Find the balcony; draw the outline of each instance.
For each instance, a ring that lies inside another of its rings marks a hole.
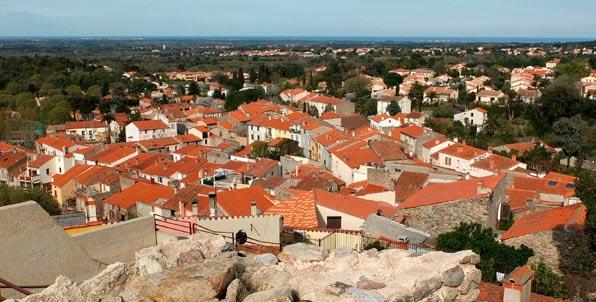
[[[42,183],[41,182],[41,176],[39,175],[32,176],[26,175],[20,175],[18,178],[20,183],[25,183],[33,185]]]

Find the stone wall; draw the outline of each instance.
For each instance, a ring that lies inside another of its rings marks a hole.
[[[455,253],[432,252],[419,256],[414,256],[404,250],[370,250],[360,253],[347,249],[326,250],[317,246],[300,243],[287,246],[279,255],[267,254],[258,255],[248,254],[241,257],[233,251],[233,247],[219,236],[196,235],[187,240],[172,242],[139,251],[136,255],[136,263],[132,266],[120,263],[113,264],[94,277],[81,283],[76,283],[65,277],[59,277],[54,284],[40,293],[26,297],[23,302],[52,301],[223,301],[229,302],[282,301],[414,301],[476,301],[479,294],[478,284],[481,279],[481,272],[475,266],[480,260],[479,256],[467,250]]]
[[[488,212],[487,208],[488,204],[488,198],[475,199],[456,201],[421,207],[400,210],[398,215],[405,215],[406,219],[405,224],[409,226],[431,234],[431,238],[435,238],[440,234],[455,229],[461,222],[472,223],[479,223],[486,226],[487,222]]]
[[[156,245],[156,236],[153,216],[142,218],[134,219],[123,222],[110,225],[106,227],[75,235],[72,238],[86,253],[94,259],[107,264],[117,262],[122,262],[129,263],[134,261],[134,253],[141,249]]]
[[[277,215],[262,215],[258,216],[244,216],[197,219],[196,224],[207,229],[219,232],[236,233],[241,230],[245,231],[248,237],[264,242],[268,242],[276,244],[280,243],[281,234],[283,226],[281,216]],[[201,228],[196,229],[201,232]]]
[[[503,241],[503,243],[516,247],[526,245],[534,250],[534,256],[529,259],[530,263],[539,262],[541,259],[551,267],[559,272],[572,272],[577,269],[577,262],[576,247],[578,247],[583,239],[582,234],[572,230],[557,229],[555,230],[549,230],[512,238]]]

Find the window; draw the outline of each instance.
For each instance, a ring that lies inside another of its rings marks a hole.
[[[161,176],[159,177],[158,178],[158,182],[161,183],[163,182],[163,180]]]
[[[50,175],[49,174],[50,171],[48,167],[46,170],[46,175]]]
[[[332,229],[341,229],[341,216],[327,216],[327,228]]]
[[[451,164],[451,158],[449,157],[445,157],[445,165],[450,166]]]

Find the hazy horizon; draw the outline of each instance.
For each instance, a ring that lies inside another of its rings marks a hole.
[[[249,2],[237,0],[204,0],[199,2],[190,0],[153,1],[129,0],[82,1],[60,0],[49,1],[35,0],[4,0],[0,10],[0,37],[7,37],[407,37],[427,37],[434,38],[459,37],[538,38],[559,38],[589,40],[596,39],[596,0],[577,0],[570,6],[568,1],[557,0],[531,1],[509,0],[497,1],[457,0],[449,2],[438,0],[411,2],[396,0],[359,1],[353,0],[328,0],[324,1],[306,0],[288,3],[270,0],[256,0]]]

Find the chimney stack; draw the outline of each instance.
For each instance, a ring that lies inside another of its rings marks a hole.
[[[209,207],[209,216],[212,217],[217,217],[217,212],[216,193],[214,192],[210,192],[208,193]]]
[[[534,273],[527,264],[523,266],[516,268],[503,279],[503,285],[504,289],[503,296],[503,302],[530,302],[531,288],[531,284],[534,277]]]
[[[261,214],[261,212],[257,205],[255,201],[251,202],[251,216],[257,216]]]

